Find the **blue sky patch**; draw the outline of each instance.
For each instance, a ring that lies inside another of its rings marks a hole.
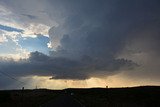
[[[10,32],[14,31],[17,32],[22,32],[20,33],[24,32],[24,30],[12,27],[3,25],[0,24],[0,30],[4,30]]]
[[[18,43],[22,48],[26,49],[31,52],[37,51],[41,52],[45,54],[48,54],[49,50],[48,45],[47,47],[47,43],[49,43],[49,38],[45,36],[41,35],[39,35],[35,38],[29,37],[24,38],[20,38],[18,42]]]

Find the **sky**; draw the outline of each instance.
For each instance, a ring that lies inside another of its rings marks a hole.
[[[76,88],[105,87],[105,86],[114,87],[128,87],[146,85],[160,85],[160,10],[159,6],[160,2],[159,0],[0,0],[0,89],[18,89],[22,87],[29,88],[46,88],[53,89]]]

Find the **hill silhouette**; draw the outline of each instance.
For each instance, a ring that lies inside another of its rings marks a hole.
[[[82,88],[72,88],[61,90],[50,90],[46,89],[26,90],[1,90],[0,93],[0,107],[39,107],[39,106],[44,104],[49,101],[55,99],[63,94],[69,95],[80,102],[87,107],[160,107],[160,86],[142,86],[138,87],[118,88],[90,88],[86,89]]]

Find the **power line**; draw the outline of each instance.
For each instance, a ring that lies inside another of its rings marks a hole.
[[[20,81],[17,79],[6,73],[2,71],[0,71],[1,74],[4,75],[9,78],[16,81],[21,83],[22,84],[26,84],[24,82]]]

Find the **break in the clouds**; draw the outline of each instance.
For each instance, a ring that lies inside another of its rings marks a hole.
[[[104,77],[116,74],[123,71],[128,75],[132,75],[132,78],[142,78],[157,79],[159,74],[160,58],[159,60],[160,48],[160,10],[159,6],[160,4],[159,0],[136,0],[132,1],[124,0],[82,0],[84,1],[78,0],[17,0],[11,1],[1,0],[0,4],[3,4],[2,11],[3,15],[0,16],[3,18],[1,27],[7,28],[4,18],[8,15],[15,17],[11,20],[10,18],[10,25],[13,25],[13,28],[19,28],[24,30],[23,33],[27,35],[26,38],[21,33],[21,39],[16,43],[23,49],[30,50],[29,58],[17,61],[3,60],[1,62],[1,70],[13,74],[17,77],[34,76],[34,75],[41,76],[49,76],[55,79],[87,79],[93,77]],[[49,38],[40,35],[49,35]],[[48,50],[47,43],[51,49],[52,50]],[[36,35],[36,38],[29,35]],[[1,39],[5,41],[5,38]],[[47,56],[46,53],[50,53]]]
[[[7,26],[3,25],[0,25],[0,29],[3,30],[11,32],[13,31],[18,32],[23,32],[23,30],[21,29],[19,29]]]

